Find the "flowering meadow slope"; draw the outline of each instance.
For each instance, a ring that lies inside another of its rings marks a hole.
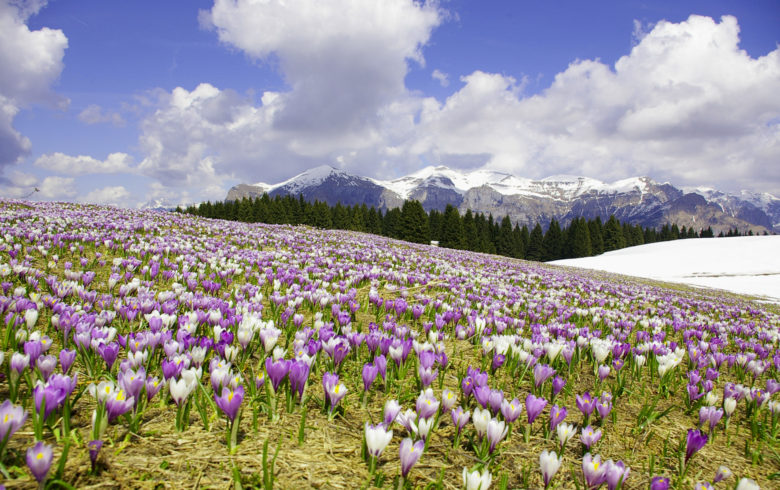
[[[6,486],[46,485],[143,487],[226,486],[297,488],[421,487],[440,488],[689,488],[697,484],[728,488],[771,488],[780,474],[778,435],[779,314],[740,299],[667,290],[595,273],[576,274],[539,264],[412,244],[356,233],[207,220],[182,215],[64,204],[0,202],[1,369],[0,394],[0,477]]]

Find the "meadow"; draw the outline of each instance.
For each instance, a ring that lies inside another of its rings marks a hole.
[[[408,243],[361,233],[279,225],[247,224],[176,214],[57,203],[0,201],[0,373],[0,484],[10,487],[119,488],[579,488],[637,489],[694,488],[774,488],[780,476],[779,313],[774,307],[723,293],[681,290],[604,273],[583,272],[508,258]]]

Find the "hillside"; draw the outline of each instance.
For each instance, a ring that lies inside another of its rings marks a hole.
[[[64,482],[73,487],[154,487],[182,481],[205,487],[461,488],[464,473],[474,472],[498,488],[542,488],[542,472],[561,488],[610,485],[624,478],[623,489],[646,488],[653,479],[688,489],[721,473],[729,485],[745,477],[769,489],[778,475],[779,315],[761,304],[715,291],[687,292],[652,286],[628,278],[404,242],[361,233],[213,220],[172,213],[67,204],[0,201],[0,303],[5,323],[1,338],[4,377],[0,382],[0,427],[8,440],[0,452],[7,487]]]

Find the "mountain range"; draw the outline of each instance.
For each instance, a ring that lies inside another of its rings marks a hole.
[[[447,204],[455,205],[462,214],[468,209],[498,217],[508,215],[513,222],[532,226],[538,222],[545,226],[554,217],[565,227],[573,219],[581,216],[590,219],[600,215],[603,221],[613,214],[622,222],[659,228],[667,222],[700,230],[710,227],[717,233],[736,228],[744,232],[751,229],[755,233],[780,232],[780,199],[768,193],[753,193],[745,191],[738,194],[731,194],[708,188],[678,188],[669,183],[658,183],[648,177],[635,177],[608,183],[585,177],[559,175],[537,180],[521,178],[507,173],[485,170],[464,172],[441,166],[429,166],[407,176],[387,181],[354,175],[343,170],[324,165],[306,171],[288,180],[275,184],[258,183],[237,185],[229,190],[226,200],[239,200],[245,197],[259,197],[266,192],[272,197],[279,195],[301,195],[308,201],[320,200],[334,206],[338,202],[348,206],[365,204],[384,210],[399,207],[408,199],[419,200],[426,210],[444,210]]]

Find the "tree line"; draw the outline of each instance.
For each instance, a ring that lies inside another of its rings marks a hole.
[[[539,221],[530,229],[525,225],[512,224],[509,215],[497,220],[492,214],[474,213],[469,209],[461,216],[456,206],[447,205],[444,211],[433,210],[426,212],[420,202],[415,200],[405,201],[402,207],[384,211],[363,204],[347,206],[337,203],[334,207],[317,200],[311,202],[288,195],[271,197],[266,193],[261,197],[229,201],[206,202],[175,211],[206,217],[237,221],[276,224],[307,225],[318,228],[351,230],[370,233],[417,243],[436,241],[443,247],[489,253],[530,260],[543,261],[599,255],[604,252],[647,243],[679,239],[713,237],[713,229],[699,230],[667,224],[660,229],[620,222],[613,214],[605,223],[598,217],[592,219],[576,218],[565,228],[555,219],[551,219],[545,229]],[[739,230],[730,231],[729,236],[739,235]]]

